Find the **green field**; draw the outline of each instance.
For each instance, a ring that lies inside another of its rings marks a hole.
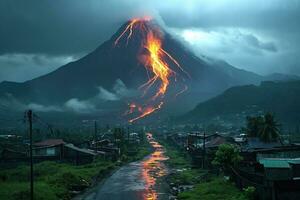
[[[241,191],[236,188],[234,184],[229,181],[225,181],[223,177],[212,174],[207,170],[205,170],[196,167],[191,164],[191,158],[185,153],[177,148],[172,144],[168,143],[162,139],[159,143],[163,144],[166,149],[166,154],[170,159],[166,162],[171,169],[177,171],[168,176],[168,182],[177,185],[192,185],[195,187],[191,190],[179,193],[178,199],[183,200],[241,200],[249,200],[247,191]]]
[[[61,163],[46,161],[34,165],[34,187],[35,199],[42,200],[70,199],[74,195],[71,191],[81,191],[86,188],[92,186],[97,181],[101,180],[110,174],[113,170],[122,165],[132,161],[141,159],[151,152],[150,144],[146,142],[138,147],[136,154],[128,156],[125,152],[121,157],[121,162],[106,161],[101,159],[95,160],[94,163],[77,166],[67,163]],[[0,172],[0,199],[11,200],[25,200],[29,199],[29,185],[30,187],[29,177],[30,169],[28,165],[22,164],[16,168],[10,169],[2,169]]]

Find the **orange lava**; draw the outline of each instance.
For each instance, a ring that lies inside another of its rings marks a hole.
[[[115,41],[114,44],[117,45],[122,37],[127,33],[127,39],[126,43],[127,45],[133,34],[135,29],[141,30],[145,35],[144,41],[142,41],[142,48],[145,48],[148,52],[144,59],[144,63],[143,63],[147,70],[147,72],[151,72],[150,76],[148,81],[139,87],[144,90],[143,97],[151,87],[157,82],[158,87],[156,91],[146,103],[142,106],[137,106],[136,103],[130,103],[129,110],[125,113],[126,115],[135,113],[135,110],[138,114],[139,112],[138,116],[131,119],[128,121],[131,123],[139,119],[143,118],[160,109],[161,109],[164,103],[164,98],[169,86],[171,81],[172,76],[176,82],[176,72],[171,69],[167,61],[171,62],[176,66],[183,72],[188,75],[179,64],[167,51],[162,48],[162,35],[158,29],[159,28],[152,28],[150,29],[144,24],[151,19],[147,17],[148,18],[136,18],[132,19],[125,29]],[[188,86],[185,86],[184,89],[177,93],[176,96],[186,91]]]
[[[149,157],[148,159],[143,162],[143,170],[142,175],[144,179],[146,182],[146,192],[144,195],[144,200],[156,200],[158,199],[158,195],[156,190],[155,189],[156,179],[165,175],[166,175],[167,172],[163,166],[162,167],[163,163],[161,161],[167,160],[168,159],[164,154],[162,147],[158,142],[154,141],[154,140],[151,133],[148,133],[147,136],[148,140],[152,146],[155,150]]]
[[[130,124],[131,123],[135,121],[148,115],[149,115],[157,110],[158,110],[162,107],[163,103],[164,102],[160,102],[160,104],[159,105],[155,107],[150,107],[152,106],[145,107],[145,109],[139,111],[142,113],[142,114],[135,118],[129,120]]]

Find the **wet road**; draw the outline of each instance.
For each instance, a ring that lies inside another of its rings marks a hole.
[[[134,162],[122,167],[111,176],[106,181],[83,199],[88,200],[163,200],[168,199],[168,195],[164,191],[164,183],[161,178],[167,174],[167,169],[163,161],[168,158],[164,155],[164,150],[162,146],[158,143],[155,140],[150,133],[147,134],[147,138],[152,146],[154,147],[154,152],[143,160],[142,161]]]

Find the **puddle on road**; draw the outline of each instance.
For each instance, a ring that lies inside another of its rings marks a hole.
[[[143,195],[144,200],[157,200],[158,198],[157,183],[157,179],[167,174],[167,169],[164,163],[162,162],[168,159],[169,158],[164,155],[164,150],[162,146],[156,141],[153,138],[151,133],[147,133],[147,139],[154,149],[154,152],[147,158],[142,163],[142,175],[145,182],[145,192]]]
[[[152,136],[149,132],[147,135],[147,139],[154,149],[153,153],[148,156],[140,161],[133,162],[129,164],[122,167],[118,170],[110,177],[103,183],[100,184],[94,188],[89,192],[81,197],[75,199],[94,200],[122,200],[126,199],[131,200],[163,200],[168,199],[168,194],[164,192],[166,192],[166,187],[165,183],[161,178],[167,174],[168,172],[167,168],[163,161],[168,159],[164,154],[164,149]]]

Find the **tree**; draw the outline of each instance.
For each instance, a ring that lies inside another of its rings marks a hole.
[[[261,127],[263,123],[263,118],[261,116],[253,117],[248,116],[247,119],[247,123],[246,132],[249,137],[257,137],[260,131]]]
[[[223,144],[219,146],[214,159],[212,162],[213,165],[219,166],[225,170],[225,172],[229,170],[231,167],[235,167],[242,159],[242,158],[239,153],[239,151],[235,145],[229,144]]]
[[[259,137],[262,141],[267,142],[269,142],[275,140],[279,138],[279,125],[275,119],[274,115],[270,113],[267,113],[263,116],[249,117],[248,115],[247,119],[247,123],[246,132],[249,137]]]
[[[261,127],[259,132],[259,136],[262,140],[266,142],[270,142],[271,141],[279,138],[279,125],[275,119],[273,114],[269,113],[266,113],[263,118],[264,120],[262,121],[264,121]]]

